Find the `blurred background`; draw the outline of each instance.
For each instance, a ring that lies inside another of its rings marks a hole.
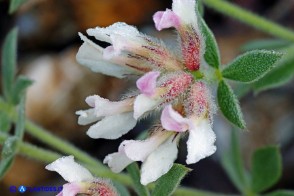
[[[77,64],[75,56],[79,47],[82,43],[78,36],[77,32],[84,32],[88,28],[99,26],[104,27],[119,21],[137,26],[144,33],[158,37],[170,44],[175,42],[176,37],[173,30],[166,30],[158,33],[154,28],[152,16],[157,10],[164,10],[171,7],[171,0],[165,0],[160,1],[154,0],[57,0],[29,0],[13,15],[8,15],[9,0],[0,0],[0,39],[1,45],[6,34],[16,24],[19,28],[18,61],[19,72],[26,75],[36,82],[28,89],[26,111],[28,118],[49,130],[54,134],[72,142],[77,146],[102,160],[107,154],[117,151],[118,146],[122,140],[136,137],[147,125],[147,120],[140,123],[128,134],[122,138],[111,142],[102,139],[94,140],[86,136],[87,126],[78,126],[75,111],[88,108],[84,101],[87,96],[97,94],[111,100],[118,100],[127,88],[134,88],[134,80],[121,80],[91,72],[87,69]],[[247,131],[242,134],[241,148],[243,153],[243,158],[249,168],[251,152],[258,147],[271,144],[279,144],[282,150],[284,171],[281,180],[274,188],[294,189],[294,86],[292,82],[281,88],[267,91],[259,94],[247,93],[241,100],[241,104],[248,127]],[[217,144],[218,150],[216,154],[193,165],[188,166],[194,170],[183,181],[183,185],[221,193],[237,193],[221,166],[219,160],[222,154],[228,147],[230,131],[232,129],[220,115],[215,115],[214,129],[217,135]],[[243,45],[253,40],[271,38],[267,35],[257,31],[232,19],[205,8],[205,19],[215,35],[219,45],[223,64],[225,64],[242,52]],[[10,195],[8,187],[12,185],[39,186],[57,186],[63,184],[61,177],[44,169],[44,164],[17,155],[14,166],[0,183],[0,195]],[[236,4],[290,28],[294,28],[294,0],[231,0]],[[184,164],[186,154],[184,141],[180,146],[181,150],[177,162]],[[26,135],[24,139],[42,147],[48,147]],[[44,191],[41,195],[45,195]]]

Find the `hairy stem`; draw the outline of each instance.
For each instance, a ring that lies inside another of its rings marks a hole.
[[[279,38],[294,42],[294,32],[286,28],[268,20],[262,17],[241,8],[226,1],[220,0],[202,0],[205,5],[223,14],[236,19],[255,28],[270,34]]]
[[[27,120],[25,124],[25,128],[27,133],[28,133],[39,140],[55,149],[56,149],[63,153],[70,155],[72,155],[77,159],[85,163],[95,166],[100,169],[106,169],[106,166],[105,166],[98,160],[92,157],[85,152],[79,149],[73,145],[66,141],[59,138],[59,137],[55,136],[43,128],[37,125],[32,122]]]

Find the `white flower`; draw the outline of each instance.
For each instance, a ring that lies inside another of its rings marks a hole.
[[[65,180],[69,182],[69,183],[63,185],[63,190],[56,196],[75,196],[80,193],[83,194],[87,194],[92,195],[99,194],[102,189],[105,194],[112,196],[118,196],[116,191],[110,183],[110,182],[93,177],[91,173],[85,168],[79,164],[75,162],[73,156],[63,157],[58,159],[45,167],[47,170],[54,171],[58,172]]]
[[[177,156],[178,151],[177,147],[178,139],[175,134],[163,131],[158,131],[148,139],[141,141],[131,140],[127,140],[122,143],[121,144],[118,152],[110,154],[104,159],[104,163],[108,164],[113,172],[120,172],[131,163],[135,161],[139,161],[143,162],[141,170],[141,183],[144,185],[157,180],[158,178],[167,173],[172,166]]]
[[[90,127],[87,133],[91,138],[117,139],[135,127],[137,121],[133,117],[133,103],[134,99],[132,98],[127,99],[117,102],[112,102],[97,95],[93,95],[95,96],[90,96],[86,98],[86,102],[93,108],[87,110],[81,111],[77,111],[76,114],[79,115],[78,124],[84,125],[92,123],[98,120],[98,122]]]

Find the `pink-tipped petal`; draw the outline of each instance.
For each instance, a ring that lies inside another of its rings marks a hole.
[[[66,183],[68,184],[64,184],[63,186],[62,195],[60,196],[64,195],[65,196],[76,196],[77,194],[82,192],[83,191],[81,187],[78,183]]]
[[[183,132],[187,130],[188,128],[188,122],[189,120],[183,117],[177,112],[173,109],[171,105],[167,105],[162,112],[161,119],[161,123],[164,129],[171,131]]]
[[[187,142],[188,153],[186,163],[189,164],[195,163],[202,159],[211,155],[216,151],[216,147],[214,144],[216,138],[215,134],[212,129],[211,125],[208,119],[203,119],[195,125],[190,128],[189,133],[189,138]]]
[[[156,86],[156,81],[159,76],[160,76],[160,72],[156,71],[152,71],[147,73],[137,80],[136,84],[138,88],[141,92],[142,93],[148,96],[152,96],[155,92]]]
[[[168,9],[165,10],[167,11],[159,11],[154,14],[153,19],[154,23],[157,30],[160,31],[163,29],[169,28],[171,27],[178,28],[180,24],[180,21],[178,16],[172,11]]]

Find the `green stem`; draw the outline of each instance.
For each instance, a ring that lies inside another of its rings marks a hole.
[[[100,161],[92,157],[83,151],[74,146],[68,142],[61,139],[56,136],[55,136],[43,128],[39,126],[28,120],[27,120],[25,124],[25,128],[27,133],[28,133],[39,140],[55,149],[59,150],[59,151],[69,155],[72,155],[77,159],[83,162],[98,167],[95,169],[107,169],[107,167],[103,165]]]
[[[229,16],[249,25],[255,27],[255,28],[270,34],[277,37],[294,42],[294,32],[288,29],[268,20],[262,17],[252,13],[249,11],[243,9],[226,1],[220,0],[202,0],[205,5],[225,15]]]

